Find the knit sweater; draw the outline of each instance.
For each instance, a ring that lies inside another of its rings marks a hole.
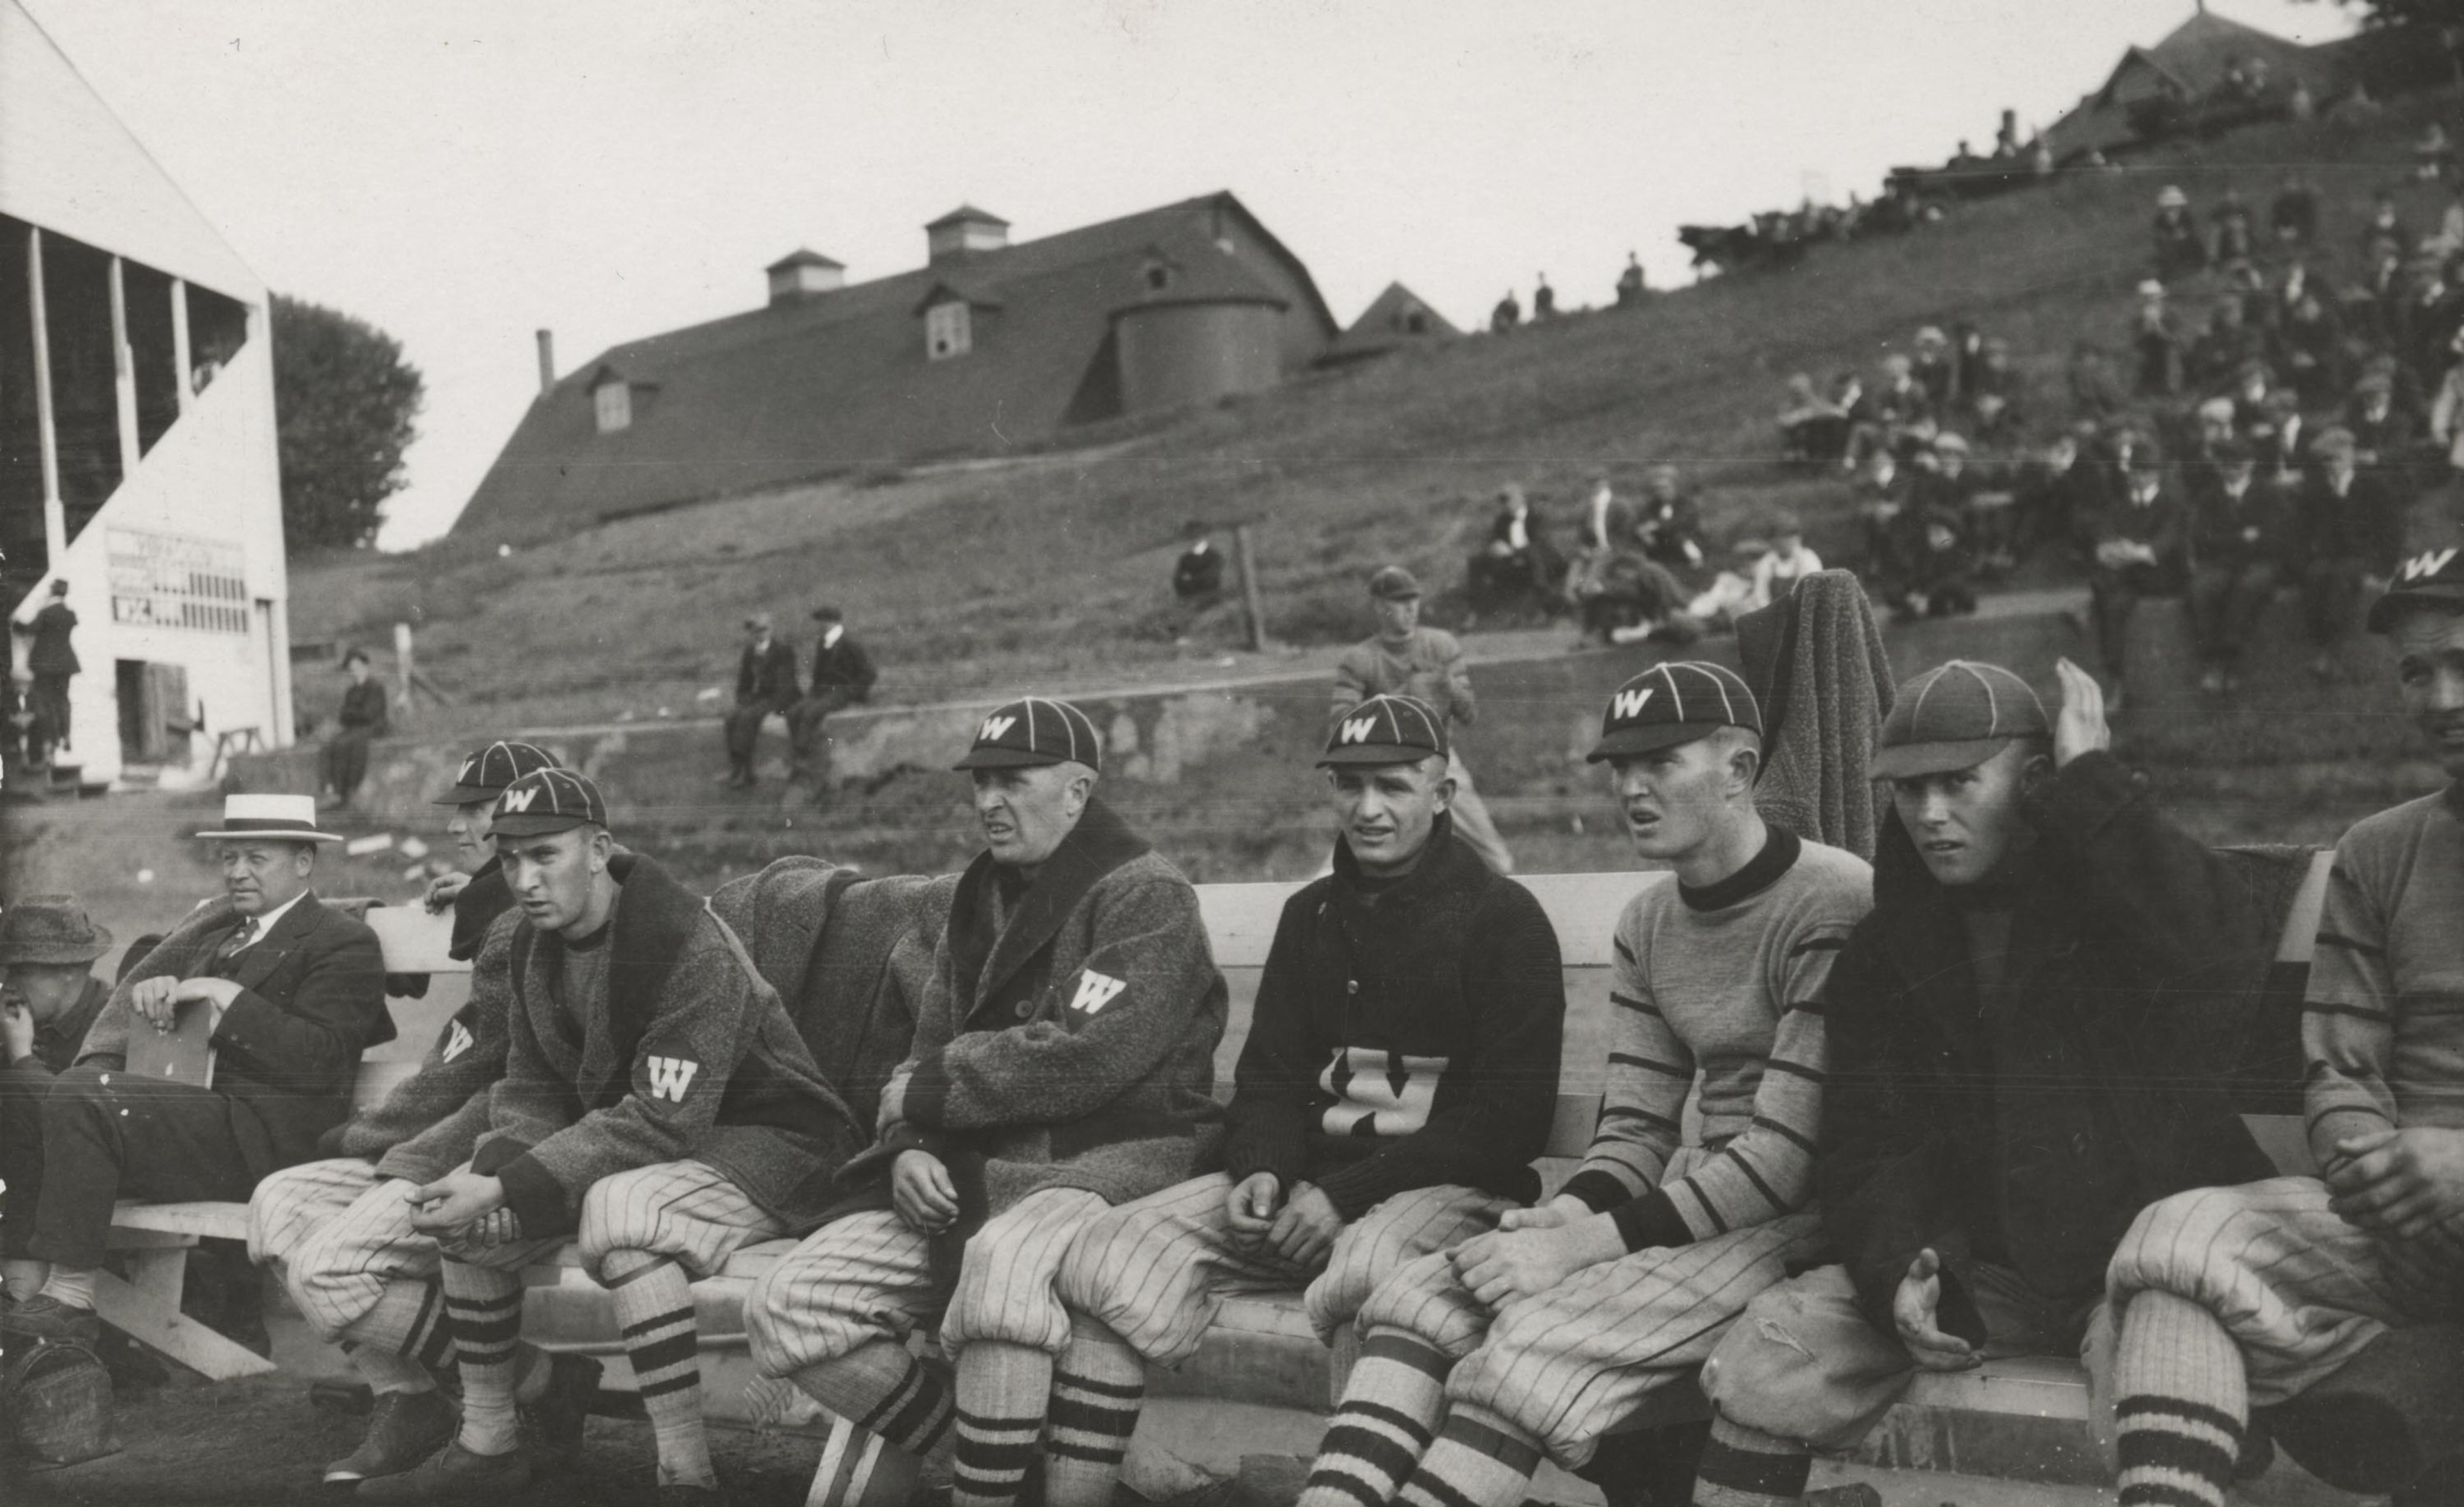
[[[621,853],[611,863],[622,888],[607,932],[605,986],[561,1006],[555,982],[566,964],[562,938],[521,920],[513,938],[509,1035],[504,1076],[489,1098],[490,1122],[472,1158],[473,1171],[498,1179],[527,1238],[570,1232],[589,1186],[609,1175],[663,1162],[695,1159],[716,1167],[760,1207],[790,1227],[812,1222],[829,1202],[834,1173],[862,1143],[864,1127],[822,1077],[785,1008],[725,921],[651,860]]]
[[[1338,716],[1366,699],[1381,694],[1410,695],[1428,704],[1441,718],[1468,726],[1476,718],[1476,702],[1459,641],[1442,630],[1418,627],[1400,649],[1379,636],[1364,640],[1346,651],[1337,662],[1330,715]]]
[[[2453,788],[2366,817],[2341,839],[2324,897],[2303,1020],[2303,1045],[2309,1068],[2306,1118],[2311,1149],[2321,1167],[2338,1163],[2337,1142],[2359,1134],[2415,1125],[2464,1129],[2464,826],[2459,824]]]
[[[1805,1207],[1811,1198],[1827,1051],[1819,995],[1845,938],[1871,906],[1872,870],[1859,857],[1774,828],[1760,853],[1728,878],[1696,890],[1671,882],[1647,886],[1626,906],[1615,937],[1612,1039],[1599,1127],[1582,1163],[1564,1190],[1601,1211],[1612,1211],[1629,1249],[1681,1245],[1767,1222]],[[1678,1177],[1667,1176],[1678,1149],[1682,1110],[1699,1070],[1702,1156]]]
[[[1441,814],[1419,864],[1398,882],[1373,890],[1339,839],[1332,873],[1292,895],[1281,914],[1236,1072],[1224,1162],[1233,1179],[1272,1171],[1287,1193],[1300,1181],[1314,1183],[1349,1221],[1389,1196],[1423,1186],[1457,1184],[1529,1202],[1539,1190],[1529,1161],[1544,1150],[1553,1112],[1565,1001],[1559,943],[1544,910],[1525,887],[1490,872]]]

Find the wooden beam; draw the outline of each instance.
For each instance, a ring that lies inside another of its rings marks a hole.
[[[60,492],[59,460],[51,369],[41,230],[29,226],[27,255],[37,422],[47,556],[46,569],[55,577],[64,569],[68,543],[64,505]]]
[[[115,255],[108,263],[108,289],[113,343],[115,406],[122,484],[132,477],[142,458],[138,421],[133,351],[129,335],[122,259]]]
[[[174,374],[179,414],[185,418],[189,414],[195,400],[191,379],[193,357],[188,312],[187,288],[184,279],[174,277],[170,281],[170,311],[172,323]]]
[[[124,1280],[105,1270],[94,1274],[95,1310],[104,1322],[216,1382],[272,1373],[275,1363],[181,1314],[187,1252],[184,1249],[134,1251],[128,1257],[132,1279]]]

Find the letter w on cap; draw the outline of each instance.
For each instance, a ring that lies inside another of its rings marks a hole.
[[[1648,687],[1638,690],[1620,690],[1613,696],[1612,716],[1618,720],[1639,716],[1657,689]]]
[[[1016,717],[998,716],[987,718],[980,726],[979,736],[979,741],[994,741],[1002,737],[1016,723]]]
[[[506,812],[527,812],[543,787],[535,785],[519,789],[507,791],[499,797],[499,808]]]
[[[697,1073],[698,1065],[696,1061],[653,1055],[646,1060],[652,1096],[681,1103],[692,1081]]]
[[[1339,729],[1339,742],[1345,743],[1365,743],[1375,724],[1375,718],[1372,716],[1346,720]]]
[[[2425,552],[2404,561],[2401,565],[2401,578],[2409,582],[2434,575],[2454,560],[2459,549],[2452,546],[2442,550]]]
[[[1126,989],[1126,981],[1090,969],[1083,970],[1069,1008],[1092,1016]]]

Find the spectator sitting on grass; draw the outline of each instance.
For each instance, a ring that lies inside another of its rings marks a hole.
[[[2203,270],[2207,263],[2207,247],[2186,195],[2178,187],[2167,186],[2158,196],[2158,211],[2152,226],[2156,277],[2168,281]]]
[[[2331,406],[2343,384],[2345,334],[2341,319],[2314,289],[2304,289],[2290,308],[2277,333],[2275,346],[2278,362],[2305,406],[2316,409]]]
[[[2358,240],[2367,261],[2376,262],[2381,243],[2391,243],[2400,252],[2414,245],[2413,236],[2398,211],[2392,190],[2381,189],[2374,193],[2371,213],[2358,233]]]
[[[1763,564],[1771,557],[1771,544],[1759,537],[1739,539],[1730,548],[1730,564],[1715,576],[1710,586],[1689,602],[1686,610],[1705,632],[1723,632],[1733,629],[1736,618],[1769,605],[1770,596],[1761,584]]]
[[[1546,537],[1544,525],[1519,484],[1509,483],[1500,491],[1497,510],[1481,549],[1467,563],[1467,587],[1475,611],[1493,611],[1538,604],[1546,611],[1555,595],[1554,588],[1564,570],[1564,562]]]
[[[2413,430],[2409,414],[2396,402],[2394,378],[2390,372],[2373,370],[2358,382],[2345,412],[2345,426],[2355,444],[2355,459],[2360,466],[2374,468],[2400,457],[2412,440]]]
[[[2260,357],[2265,347],[2261,332],[2248,321],[2242,298],[2234,294],[2220,299],[2211,313],[2209,326],[2194,346],[2189,363],[2190,374],[2198,383],[2219,387],[2233,379],[2245,363]]]
[[[1699,567],[1704,562],[1698,503],[1683,488],[1680,472],[1671,464],[1656,465],[1648,475],[1646,495],[1638,512],[1634,533],[1647,558],[1673,570]]]
[[[2070,550],[2079,543],[2090,521],[2100,518],[2111,499],[2103,469],[2085,452],[2096,443],[2094,426],[2083,422],[2055,439],[2040,457],[2023,464],[2015,492],[2017,549],[2031,549],[2051,542]]]
[[[2166,301],[2165,286],[2160,280],[2145,280],[2138,287],[2139,301],[2132,327],[2132,346],[2135,357],[2135,391],[2142,397],[2171,398],[2181,391],[2184,378],[2184,347]]]
[[[2272,599],[2286,546],[2286,509],[2276,490],[2255,483],[2255,456],[2242,441],[2231,440],[2220,446],[2191,482],[2189,609],[2195,646],[2204,668],[2201,688],[2211,694],[2237,689],[2240,664],[2256,625]]]
[[[2450,470],[2464,471],[2464,328],[2450,341],[2451,361],[2431,410],[2430,433],[2444,452]]]
[[[1837,463],[1847,450],[1848,412],[1842,406],[1819,396],[1810,376],[1799,372],[1789,380],[1789,403],[1777,419],[1783,458],[1804,466]]]
[[[1972,583],[1974,560],[1965,520],[1956,508],[1939,500],[1915,502],[1900,516],[1902,558],[1908,564],[1904,587],[1888,603],[1900,620],[1974,613],[1977,604]]]
[[[1964,398],[1969,424],[1978,438],[1995,443],[2015,439],[2024,430],[2024,413],[2019,400],[2022,379],[2013,361],[2009,341],[1999,336],[1985,338],[1973,376],[1963,381]]]
[[[323,779],[338,805],[348,807],[366,773],[371,742],[389,731],[388,698],[384,685],[373,678],[369,654],[355,647],[346,653],[341,665],[350,681],[342,695],[336,733],[327,741],[323,752]]]
[[[2249,211],[2237,190],[2229,187],[2216,209],[2211,260],[2220,266],[2239,261],[2246,262],[2252,255],[2253,241]]]
[[[1912,376],[1925,390],[1930,410],[1939,413],[1953,403],[1959,394],[1958,365],[1947,338],[1939,326],[1925,325],[1917,332],[1914,342],[1914,354],[1910,364]]]
[[[2361,601],[2384,584],[2378,574],[2394,556],[2399,530],[2395,510],[2382,480],[2360,466],[2358,444],[2349,429],[2332,428],[2321,434],[2313,446],[2319,461],[2299,498],[2294,528],[2297,543],[2292,557],[2299,562],[2305,622],[2314,649],[2313,675],[2322,681],[2333,676],[2336,650],[2352,632]]]
[[[1911,477],[1900,468],[1890,451],[1876,451],[1857,487],[1857,504],[1863,547],[1862,575],[1868,587],[1888,602],[1903,590],[1911,567],[1901,547],[1902,531],[1899,520],[1910,501]]]
[[[1214,546],[1209,526],[1203,521],[1192,520],[1184,527],[1184,536],[1192,542],[1176,562],[1172,584],[1176,598],[1195,611],[1211,605],[1221,596],[1223,587],[1223,556]]]
[[[2113,366],[2110,355],[2096,341],[2082,340],[2076,343],[2066,375],[2073,417],[2099,426],[2121,416],[2129,408],[2129,400]]]
[[[2187,521],[2183,504],[2166,476],[2162,459],[2153,447],[2143,443],[2129,449],[2124,494],[2105,514],[2096,530],[2091,579],[2092,609],[2101,662],[2111,685],[2107,702],[2118,711],[2123,703],[2128,624],[2137,603],[2144,597],[2178,595],[2187,570]]]
[[[2278,246],[2306,248],[2315,239],[2318,223],[2318,202],[2316,193],[2298,172],[2286,172],[2269,212],[2271,225]]]

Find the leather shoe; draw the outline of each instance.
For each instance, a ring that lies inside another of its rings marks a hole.
[[[327,1484],[392,1475],[407,1472],[439,1451],[452,1436],[457,1423],[451,1407],[434,1391],[410,1393],[389,1392],[375,1398],[369,1428],[361,1445],[352,1454],[326,1467],[323,1478]]]
[[[101,1336],[101,1321],[93,1310],[77,1308],[51,1296],[39,1294],[0,1311],[0,1335],[36,1340],[59,1341],[94,1345]]]
[[[579,1458],[584,1429],[605,1366],[590,1356],[560,1353],[549,1355],[550,1375],[542,1394],[523,1408],[532,1429],[535,1453],[542,1466],[570,1470]]]
[[[356,1494],[361,1500],[407,1502],[501,1497],[526,1489],[532,1478],[528,1452],[517,1447],[499,1455],[480,1455],[463,1448],[456,1438],[406,1472],[361,1480]]]

